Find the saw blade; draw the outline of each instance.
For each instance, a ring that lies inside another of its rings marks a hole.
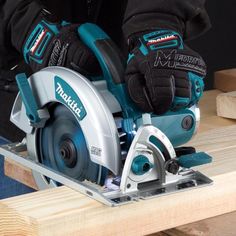
[[[37,134],[37,142],[38,158],[39,162],[72,178],[80,181],[87,180],[101,184],[105,181],[102,175],[105,169],[94,163],[90,160],[89,153],[87,147],[86,141],[79,123],[76,118],[70,110],[62,104],[57,103],[52,105],[48,108],[50,115],[50,119],[46,123],[45,127],[38,129]]]

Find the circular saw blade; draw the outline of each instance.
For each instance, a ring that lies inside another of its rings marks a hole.
[[[49,106],[50,119],[46,123],[45,128],[38,129],[36,142],[37,146],[38,160],[39,162],[72,178],[80,181],[87,180],[101,184],[103,184],[101,178],[101,171],[105,169],[94,163],[90,160],[89,153],[87,149],[86,141],[79,123],[73,114],[68,108],[61,104],[57,103]],[[50,183],[50,180],[47,181]]]

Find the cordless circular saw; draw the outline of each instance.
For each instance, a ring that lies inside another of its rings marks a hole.
[[[31,168],[38,188],[43,189],[64,185],[68,186],[110,206],[114,206],[134,201],[163,195],[210,184],[211,180],[199,172],[190,168],[211,162],[211,157],[202,152],[198,153],[191,147],[179,147],[191,139],[195,133],[199,124],[200,116],[199,108],[195,105],[191,107],[177,111],[170,111],[161,116],[143,113],[134,105],[127,93],[124,81],[124,75],[125,63],[118,48],[104,32],[97,26],[93,24],[85,23],[78,28],[78,32],[81,39],[95,54],[100,64],[102,71],[102,76],[94,78],[88,78],[70,69],[59,67],[48,67],[34,74],[28,79],[24,73],[16,76],[19,92],[14,104],[11,115],[11,120],[15,125],[26,133],[26,137],[22,142],[5,145],[0,148],[0,153],[27,167]],[[192,86],[192,92],[196,96],[201,97],[202,93],[193,81]]]

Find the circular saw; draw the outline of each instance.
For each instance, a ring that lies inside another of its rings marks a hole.
[[[93,51],[99,62],[102,70],[102,75],[98,77],[88,78],[81,74],[66,68],[58,67],[48,67],[28,77],[23,73],[16,76],[19,93],[12,108],[11,121],[27,135],[21,143],[10,144],[0,147],[0,153],[27,167],[31,168],[37,185],[39,189],[55,187],[63,184],[106,204],[112,206],[194,188],[213,183],[210,179],[199,172],[190,168],[211,162],[211,157],[203,152],[197,153],[193,147],[181,147],[189,141],[196,132],[200,119],[199,109],[196,105],[177,111],[170,111],[160,116],[153,114],[142,113],[133,103],[127,93],[124,81],[125,61],[121,55],[120,51],[107,35],[97,26],[86,22],[78,28],[78,33],[82,41]],[[192,92],[195,96],[201,96],[202,92],[193,83]],[[28,156],[23,155],[27,149]]]

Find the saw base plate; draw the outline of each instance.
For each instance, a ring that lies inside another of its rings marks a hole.
[[[37,163],[28,156],[26,154],[26,145],[23,143],[14,143],[1,146],[0,151],[4,156],[18,163],[52,179],[55,181],[60,183],[86,195],[109,206],[116,206],[121,205],[132,202],[156,197],[179,192],[195,188],[197,188],[209,185],[213,183],[213,181],[201,173],[190,169],[184,169],[177,175],[168,177],[165,184],[160,185],[159,186],[157,182],[149,183],[146,185],[141,187],[138,191],[127,194],[123,194],[119,189],[113,190],[103,187],[97,185],[87,181],[83,181],[81,182],[71,178],[40,163]]]

